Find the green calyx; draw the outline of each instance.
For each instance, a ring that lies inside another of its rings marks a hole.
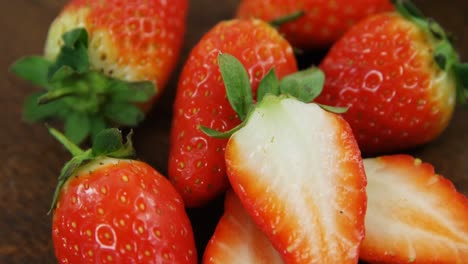
[[[295,21],[305,15],[305,11],[301,10],[299,10],[297,11],[292,13],[278,18],[273,20],[269,22],[270,25],[276,28],[277,28],[289,22],[291,22]]]
[[[434,48],[434,60],[441,70],[452,73],[456,80],[457,88],[457,101],[461,104],[465,104],[468,94],[468,63],[460,63],[458,55],[453,46],[450,38],[441,26],[434,20],[426,18],[418,8],[409,0],[392,0],[392,2],[399,13],[405,18],[412,22],[424,31],[429,36]]]
[[[91,149],[83,150],[80,148],[59,131],[53,128],[49,128],[49,132],[73,155],[72,159],[66,163],[62,169],[59,177],[57,186],[55,190],[51,207],[48,213],[50,213],[55,209],[59,196],[60,192],[67,180],[75,174],[81,166],[93,160],[104,157],[121,158],[119,159],[132,158],[134,155],[134,150],[131,139],[132,133],[131,131],[127,136],[126,141],[124,144],[122,136],[119,130],[115,128],[105,129],[99,132],[94,138]]]
[[[54,62],[49,61],[42,57],[36,56],[25,57],[15,62],[11,68],[12,72],[35,85],[43,87],[46,91],[35,93],[27,98],[24,105],[23,118],[29,122],[53,119],[64,120],[65,135],[73,142],[78,144],[84,140],[90,135],[94,138],[102,129],[115,125],[134,126],[144,119],[144,114],[135,104],[145,102],[154,96],[156,91],[154,83],[149,81],[135,82],[128,82],[109,77],[97,71],[91,69],[88,54],[88,36],[86,30],[82,28],[78,28],[65,33],[62,37],[64,43],[57,58]]]
[[[243,122],[238,126],[226,132],[222,132],[200,125],[200,129],[209,136],[217,138],[227,138],[244,126],[256,104],[253,98],[252,90],[247,72],[240,61],[233,56],[228,54],[219,54],[218,61],[221,73],[226,89],[227,97],[231,105],[238,116]],[[272,68],[260,82],[257,92],[257,101],[261,103],[266,96],[276,96],[293,97],[303,102],[310,103],[321,93],[325,79],[323,72],[317,68],[313,67],[308,69],[294,73],[285,77],[280,81]],[[320,105],[326,110],[337,113],[342,113],[346,111],[346,108],[333,107]]]

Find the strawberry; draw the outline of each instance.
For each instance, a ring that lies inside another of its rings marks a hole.
[[[53,213],[52,234],[56,256],[59,263],[197,263],[197,257],[192,229],[181,197],[166,178],[144,162],[128,159],[133,150],[129,136],[125,145],[117,129],[104,130],[96,136],[92,149],[83,151],[56,130],[51,129],[51,133],[68,148],[74,156],[63,168],[55,194],[52,209]]]
[[[362,21],[350,29],[331,49],[320,66],[327,77],[323,92],[316,101],[324,104],[350,107],[343,116],[350,124],[361,149],[366,155],[402,150],[427,143],[439,136],[448,125],[453,113],[457,96],[460,102],[465,102],[463,86],[468,87],[468,79],[464,77],[468,71],[468,65],[459,63],[458,57],[446,35],[439,25],[434,21],[425,19],[410,2],[399,0],[396,4],[397,12],[374,15]]]
[[[336,0],[332,1],[326,0],[242,0],[238,8],[237,13],[237,17],[253,17],[262,19],[266,21],[273,21],[283,16],[300,10],[304,12],[304,16],[294,22],[286,23],[280,27],[280,31],[284,34],[286,39],[294,46],[305,50],[309,50],[327,47],[339,39],[350,27],[360,20],[372,14],[394,10],[389,0]]]
[[[359,149],[348,124],[339,115],[323,110],[331,108],[311,103],[307,104],[317,96],[324,78],[323,74],[315,69],[299,73],[290,78],[285,78],[280,82],[269,74],[260,84],[259,103],[254,106],[250,88],[242,86],[247,83],[247,73],[243,72],[242,65],[233,57],[224,54],[220,59],[220,66],[226,86],[228,96],[237,112],[247,112],[244,123],[232,130],[225,133],[214,132],[210,128],[202,127],[203,132],[217,137],[230,136],[225,152],[226,168],[231,185],[249,214],[278,251],[286,263],[357,263],[360,243],[364,236],[364,216],[366,209],[366,179]]]
[[[36,121],[53,118],[63,119],[65,123],[65,133],[73,142],[78,143],[84,140],[88,134],[96,135],[103,128],[117,124],[125,126],[134,126],[143,119],[144,113],[163,90],[176,63],[182,43],[185,27],[185,19],[187,11],[187,0],[172,0],[170,4],[162,0],[134,1],[110,0],[106,1],[94,0],[71,0],[50,27],[45,46],[45,53],[43,57],[35,56],[23,58],[12,66],[12,71],[21,77],[39,86],[44,87],[47,91],[34,94],[26,100],[24,116],[27,121]]]
[[[242,205],[238,198],[232,190],[226,192],[224,207],[224,213],[219,222],[214,233],[205,250],[202,263],[217,263],[230,264],[243,263],[247,264],[251,263],[262,264],[282,264],[283,262],[278,252],[273,247],[265,235],[260,231]]]
[[[361,248],[361,259],[372,263],[465,263],[468,256],[468,199],[456,190],[453,184],[447,179],[435,173],[433,166],[409,155],[391,155],[365,159],[364,164],[368,180],[367,192],[368,196],[368,207],[365,221],[366,235]]]
[[[274,28],[265,23],[258,20],[232,20],[221,22],[208,31],[192,50],[180,76],[174,107],[174,115],[171,128],[169,161],[168,170],[169,177],[184,199],[186,205],[190,207],[202,206],[227,189],[228,181],[225,173],[224,150],[227,140],[210,138],[197,128],[200,124],[222,131],[231,129],[241,122],[229,104],[219,70],[217,62],[217,57],[220,52],[230,53],[239,58],[248,70],[249,80],[252,85],[252,89],[256,90],[261,79],[273,66],[279,77],[297,71],[296,61],[291,47],[278,33]]]

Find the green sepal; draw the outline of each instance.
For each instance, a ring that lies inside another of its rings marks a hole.
[[[399,13],[408,18],[410,17],[423,18],[425,18],[423,14],[416,5],[410,1],[406,0],[391,0],[391,1],[395,7],[395,8]]]
[[[48,212],[49,215],[55,208],[61,191],[68,180],[75,175],[81,166],[91,161],[101,157],[126,158],[130,158],[134,156],[134,150],[131,139],[132,131],[127,136],[126,141],[124,144],[120,131],[115,128],[107,129],[100,131],[94,139],[92,148],[85,151],[81,149],[63,134],[54,128],[48,127],[50,134],[60,142],[74,157],[64,165],[58,178],[58,182],[54,193],[51,206]]]
[[[466,105],[468,96],[468,63],[457,63],[453,67],[457,82],[457,101],[462,105]]]
[[[112,103],[105,106],[104,111],[105,117],[115,123],[127,126],[135,126],[144,119],[144,114],[139,108],[131,104],[123,103],[115,102],[117,103]]]
[[[255,107],[252,97],[252,92],[247,72],[239,61],[231,55],[227,54],[219,54],[218,59],[228,98],[231,105],[243,122],[238,126],[228,131],[221,132],[205,126],[199,125],[201,131],[210,137],[219,138],[227,138],[243,127]],[[285,77],[280,82],[272,68],[260,82],[257,92],[257,102],[260,103],[268,96],[280,96],[293,97],[304,102],[309,103],[321,93],[325,79],[324,73],[318,68],[312,67],[306,70],[294,73]],[[340,112],[344,109],[329,107],[333,111]]]
[[[251,87],[248,74],[241,62],[231,55],[227,54],[219,54],[218,59],[219,66],[221,73],[226,89],[227,96],[230,103],[234,110],[237,114],[241,120],[244,120],[253,105],[253,99]]]
[[[89,116],[83,113],[79,112],[73,112],[66,117],[64,125],[64,131],[67,138],[73,142],[78,144],[84,140],[91,131],[91,127],[90,120]]]
[[[95,138],[93,142],[92,149],[94,156],[98,156],[105,155],[110,157],[119,158],[123,158],[130,157],[134,156],[134,149],[132,143],[131,137],[133,133],[132,130],[128,135],[124,145],[122,135],[118,129],[115,128],[111,128],[101,131]]]
[[[349,108],[350,107],[339,107],[326,105],[320,104],[316,104],[318,105],[323,109],[329,112],[336,114],[341,114],[346,113]]]
[[[128,82],[112,78],[90,68],[88,53],[88,36],[85,28],[77,28],[65,33],[62,37],[64,43],[55,61],[51,62],[39,56],[26,57],[19,60],[11,66],[11,71],[20,77],[44,88],[46,92],[37,93],[27,98],[24,105],[23,118],[29,122],[33,122],[56,119],[64,121],[67,135],[74,142],[79,143],[89,136],[95,137],[101,129],[112,126],[135,126],[144,119],[144,114],[135,104],[143,103],[153,98],[157,90],[154,81],[142,81]],[[85,125],[81,125],[81,120],[88,120]],[[71,132],[72,128],[78,131]]]
[[[65,33],[62,37],[64,44],[61,48],[60,52],[54,64],[49,67],[48,78],[50,80],[57,81],[65,78],[75,73],[83,73],[89,70],[89,61],[87,49],[88,47],[88,38],[87,31],[83,28],[77,28],[72,30]]]
[[[211,137],[221,139],[225,139],[231,137],[233,134],[239,130],[245,125],[246,121],[244,121],[239,125],[228,131],[222,132],[215,130],[205,126],[201,125],[200,126],[201,131],[205,133],[207,135]]]
[[[267,94],[279,95],[280,93],[280,83],[274,69],[271,69],[260,82],[258,87],[257,94],[257,101],[262,101],[263,97]]]
[[[10,67],[10,71],[23,79],[24,79],[35,85],[43,87],[47,89],[49,88],[48,75],[48,69],[52,63],[42,57],[36,56],[30,56],[22,58],[17,61]]]
[[[308,69],[294,73],[283,78],[280,83],[280,88],[281,94],[288,94],[294,97],[303,102],[309,103],[319,95],[322,91],[323,86],[325,81],[325,76],[323,72],[317,68],[313,67]]]
[[[111,100],[118,102],[146,102],[156,94],[156,89],[154,83],[149,81],[133,82],[126,82],[114,79],[112,83],[109,86],[109,90],[111,93]]]
[[[297,11],[292,13],[278,18],[271,21],[269,23],[271,26],[277,28],[287,23],[295,21],[305,15],[305,11],[303,10],[299,10]]]
[[[58,116],[63,117],[67,115],[67,110],[64,104],[64,102],[60,101],[56,101],[46,104],[42,105],[38,104],[39,98],[44,95],[43,91],[38,93],[35,93],[27,97],[24,103],[23,108],[23,119],[28,122],[35,122],[41,120],[45,120],[54,117]]]

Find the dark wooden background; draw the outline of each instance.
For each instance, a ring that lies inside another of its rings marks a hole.
[[[1,30],[0,51],[0,92],[0,119],[3,123],[0,130],[0,263],[55,263],[51,239],[51,217],[46,215],[60,168],[69,157],[68,153],[54,140],[50,137],[44,126],[37,124],[32,125],[21,122],[21,107],[25,96],[38,89],[20,80],[8,72],[8,68],[14,60],[22,56],[41,53],[49,25],[64,4],[64,0],[1,0],[0,5],[0,26]],[[163,96],[142,125],[137,128],[134,138],[139,158],[149,163],[163,173],[167,172],[168,136],[177,78],[188,53],[204,33],[219,21],[232,17],[239,0],[191,0],[185,45],[177,68]],[[411,153],[433,164],[438,172],[452,180],[457,188],[468,196],[468,109],[457,109],[451,124],[441,137],[428,145],[411,151]],[[414,0],[426,14],[437,19],[446,29],[457,36],[456,46],[463,60],[468,62],[468,1],[464,0]],[[222,209],[222,201],[219,199],[206,208],[189,210],[196,237],[198,241],[199,255],[203,253],[204,245],[209,238]]]

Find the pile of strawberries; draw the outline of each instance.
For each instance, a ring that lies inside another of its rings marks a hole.
[[[395,154],[429,142],[439,136],[450,122],[456,103],[465,104],[468,85],[468,64],[461,63],[449,37],[435,21],[425,18],[411,2],[404,0],[338,0],[330,1],[242,0],[235,19],[220,22],[205,34],[191,51],[180,76],[174,104],[167,178],[146,163],[136,160],[130,133],[124,139],[118,127],[136,127],[158,99],[175,67],[183,41],[188,4],[187,0],[106,1],[92,0],[71,0],[50,27],[44,56],[23,57],[11,67],[15,74],[45,89],[25,99],[24,118],[29,121],[62,120],[64,133],[49,127],[50,133],[74,156],[61,171],[50,211],[53,215],[52,237],[58,263],[198,263],[316,263],[356,263],[360,260],[370,263],[465,263],[468,256],[468,199],[456,190],[451,182],[435,172],[433,166],[406,154]],[[204,207],[220,195],[225,195],[224,212],[204,252],[197,252],[194,235],[186,207]],[[321,63],[299,71],[296,59],[301,53],[329,47],[329,51]],[[89,149],[79,148],[88,143]]]

